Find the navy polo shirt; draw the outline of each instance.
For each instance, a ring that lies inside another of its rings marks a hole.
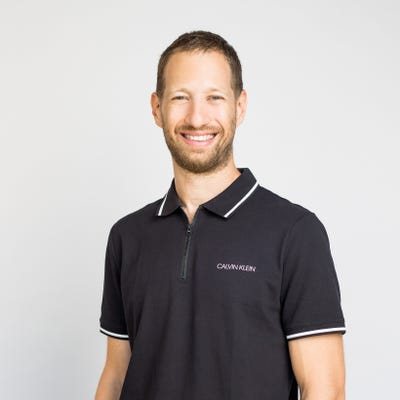
[[[249,169],[240,167],[241,175],[225,190],[199,207],[190,225],[176,191],[174,181],[164,197],[118,220],[111,228],[106,249],[104,284],[99,331],[112,337],[129,340],[132,354],[121,393],[121,400],[297,400],[298,387],[292,370],[288,349],[288,341],[307,336],[334,332],[345,333],[345,323],[340,302],[340,291],[326,229],[314,213],[260,186]]]

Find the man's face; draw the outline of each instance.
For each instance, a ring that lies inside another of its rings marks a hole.
[[[244,117],[246,105],[246,94],[244,90],[236,100],[231,83],[231,72],[229,64],[221,53],[214,51],[208,52],[179,52],[172,55],[167,63],[164,73],[165,88],[162,100],[153,92],[151,101],[153,113],[157,125],[163,129],[165,140],[175,162],[182,168],[193,173],[209,173],[223,168],[232,158],[232,145],[236,127]]]

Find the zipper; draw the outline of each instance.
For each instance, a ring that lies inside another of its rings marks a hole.
[[[180,279],[185,280],[186,280],[187,276],[187,268],[190,245],[194,225],[199,211],[201,206],[199,206],[195,213],[192,223],[187,223],[185,238],[184,251],[181,265],[180,274]]]

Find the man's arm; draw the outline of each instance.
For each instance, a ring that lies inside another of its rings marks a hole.
[[[295,339],[289,341],[289,351],[293,370],[300,389],[301,396],[301,400],[345,400],[345,372],[343,343],[342,334],[338,333],[333,334],[325,334]]]
[[[105,366],[101,375],[95,397],[95,400],[118,400],[120,397],[122,387],[131,355],[131,351],[129,341],[107,337],[107,354]]]

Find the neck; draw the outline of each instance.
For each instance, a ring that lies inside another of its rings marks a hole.
[[[194,215],[199,205],[204,203],[216,196],[224,190],[236,179],[240,176],[240,172],[235,166],[233,160],[230,160],[226,166],[218,170],[208,174],[195,174],[181,168],[175,162],[173,163],[175,186],[178,196],[183,204],[184,210],[190,223],[193,219]]]

